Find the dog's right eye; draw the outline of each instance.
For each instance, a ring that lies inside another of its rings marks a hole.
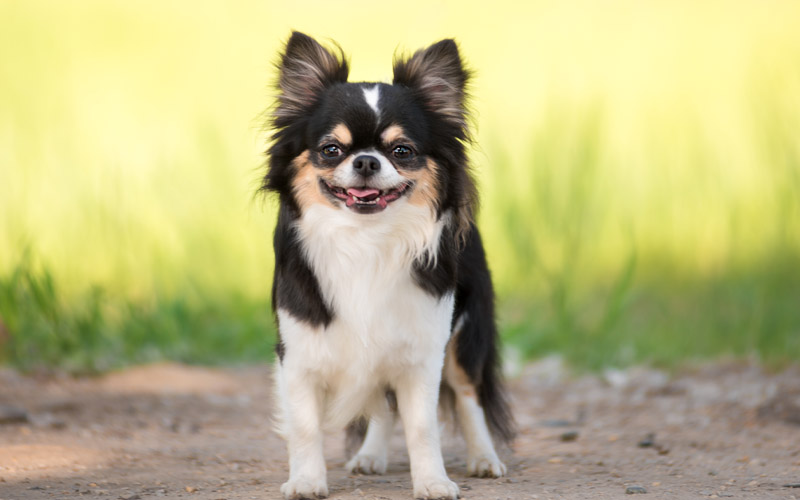
[[[340,156],[342,152],[340,147],[334,144],[330,144],[322,147],[322,155],[327,158],[334,158]]]

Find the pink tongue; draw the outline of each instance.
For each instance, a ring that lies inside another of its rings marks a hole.
[[[362,189],[356,188],[349,188],[346,193],[351,196],[355,196],[359,198],[365,198],[371,196],[375,197],[379,196],[380,192],[378,189],[372,188],[366,188]]]

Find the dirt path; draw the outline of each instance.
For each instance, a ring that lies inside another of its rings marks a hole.
[[[785,486],[800,482],[800,367],[773,376],[740,364],[715,364],[671,379],[658,372],[637,369],[594,377],[569,378],[556,360],[546,360],[527,367],[511,384],[521,433],[513,449],[504,452],[510,476],[499,480],[467,478],[462,444],[448,432],[444,453],[451,478],[460,484],[465,499],[627,498],[626,488],[636,486],[646,489],[646,498],[800,498],[800,488]],[[269,430],[270,389],[268,368],[216,370],[175,365],[153,365],[94,379],[23,377],[9,371],[0,371],[0,499],[101,498],[134,500],[160,497],[205,500],[230,499],[279,499],[278,488],[288,475],[284,443]],[[326,449],[331,499],[412,499],[408,466],[401,430],[397,429],[388,474],[379,477],[351,476],[344,472],[342,435],[329,436]],[[16,417],[10,407],[26,412]]]

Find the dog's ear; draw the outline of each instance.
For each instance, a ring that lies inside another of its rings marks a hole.
[[[279,64],[279,73],[278,88],[279,92],[278,105],[275,111],[275,118],[277,122],[283,118],[292,119],[306,112],[314,105],[325,88],[335,83],[346,83],[348,76],[348,65],[342,50],[337,45],[338,55],[325,48],[312,38],[300,32],[293,32],[287,43]]]
[[[456,42],[451,39],[445,39],[415,53],[409,59],[395,59],[393,83],[404,85],[416,90],[429,109],[461,128],[466,128],[466,87],[469,77],[469,72],[462,63]]]

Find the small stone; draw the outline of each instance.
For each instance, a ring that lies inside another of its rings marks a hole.
[[[572,430],[573,431],[568,431],[561,434],[559,439],[563,442],[570,442],[574,441],[578,438],[579,434],[578,431]]]
[[[626,494],[645,494],[648,492],[647,491],[644,487],[640,486],[628,486],[626,489]]]
[[[36,427],[42,428],[63,429],[67,428],[67,423],[62,419],[55,416],[51,413],[45,413],[29,415],[29,421]]]
[[[651,447],[655,445],[655,433],[648,433],[638,444],[639,447],[644,448]]]
[[[25,423],[29,421],[29,416],[25,410],[9,405],[0,404],[0,424],[4,424]]]
[[[545,427],[568,427],[574,425],[574,423],[568,420],[562,419],[551,419],[549,420],[544,420],[539,424]]]
[[[190,486],[185,486],[185,491],[189,493],[193,493],[197,491],[197,488]]]

